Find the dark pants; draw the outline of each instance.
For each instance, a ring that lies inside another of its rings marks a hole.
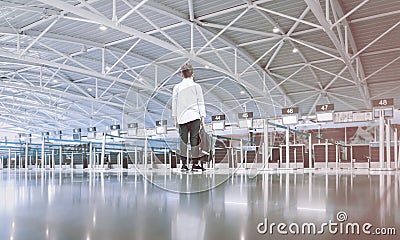
[[[199,143],[199,139],[200,121],[199,119],[183,124],[179,124],[180,146],[180,158],[182,162],[182,164],[187,164],[186,159],[187,161],[187,151],[188,135],[190,132],[190,137],[191,149],[193,160],[198,160],[199,153],[198,147]]]

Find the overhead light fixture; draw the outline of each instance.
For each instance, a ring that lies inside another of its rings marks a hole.
[[[90,92],[92,91],[92,88],[90,88],[86,89]]]
[[[245,91],[243,90],[239,92],[241,93],[239,94],[244,95],[245,93]]]
[[[278,27],[274,27],[273,29],[273,33],[279,33],[280,31]]]
[[[108,66],[106,66],[105,69],[107,71],[111,70],[112,69]]]
[[[107,30],[107,27],[103,25],[101,25],[100,24],[99,29],[103,31]]]
[[[209,66],[207,65],[204,66],[206,67],[204,68],[209,69]]]
[[[58,83],[58,80],[55,79],[51,82],[55,83]]]
[[[143,78],[141,77],[138,78],[139,81],[143,81]]]
[[[293,48],[292,51],[293,53],[297,53],[299,50],[297,48]]]

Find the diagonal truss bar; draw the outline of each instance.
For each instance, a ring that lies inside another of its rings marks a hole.
[[[60,18],[56,17],[55,16],[55,20],[48,26],[47,27],[44,31],[29,44],[21,53],[21,55],[22,55],[30,49],[36,42],[52,28],[58,20]]]
[[[57,50],[51,47],[46,44],[45,44],[40,41],[37,42],[37,43],[42,46],[50,50],[64,58],[65,58],[70,61],[75,63],[80,66],[88,70],[92,70],[93,72],[93,69],[92,69],[87,66],[76,60],[72,57]]]
[[[85,91],[79,86],[70,80],[66,79],[60,75],[57,76],[64,81],[66,83],[71,85],[85,96],[86,96],[90,98],[91,98],[91,95],[89,94]],[[52,74],[57,75],[56,72],[52,71],[51,69],[45,68],[46,70]]]
[[[214,50],[214,48],[212,44],[210,44],[210,47],[213,48],[213,51],[224,66],[228,71],[232,72],[232,70],[218,52],[217,50]],[[201,30],[199,26],[198,28],[197,24],[195,27],[198,32],[206,42],[208,41],[207,37],[205,35]],[[193,25],[194,24],[190,25],[193,26]]]
[[[281,40],[276,43],[262,55],[248,67],[241,73],[240,74],[239,76],[241,76],[254,66],[256,64],[268,54],[272,51],[284,41],[282,40]]]
[[[391,27],[379,36],[372,41],[370,43],[360,50],[355,54],[352,57],[352,59],[356,58],[358,56],[367,49],[379,40],[390,32],[398,26],[400,25],[400,21],[399,21]]]
[[[301,81],[293,80],[284,76],[282,76],[278,74],[270,72],[269,73],[269,74],[283,80],[289,81],[295,84],[302,86],[306,88],[311,89],[315,91],[320,91],[320,89],[303,83]]]
[[[366,81],[373,76],[386,68],[391,65],[395,62],[400,59],[400,56],[399,56],[383,66],[369,75],[362,80],[365,81]]]
[[[355,84],[355,82],[347,78],[341,76],[341,75],[344,71],[345,70],[348,68],[346,67],[338,74],[333,73],[324,69],[311,64],[310,65],[311,67],[326,73],[328,74],[344,80],[350,82],[350,83]]]
[[[265,69],[269,69],[269,67],[272,63],[276,57],[280,50],[283,46],[284,45],[284,41],[281,41],[279,45],[277,47],[272,55],[268,61],[265,67],[263,68]]]
[[[263,7],[258,6],[254,6],[258,9],[271,14],[275,15],[292,20],[296,22],[299,22],[313,27],[315,28],[322,29],[324,28],[319,25],[303,20],[299,18],[297,18],[284,14],[271,10],[268,9]]]
[[[387,12],[379,14],[373,15],[368,16],[355,19],[350,20],[349,23],[355,23],[359,22],[372,20],[378,18],[385,17],[393,15],[400,14],[400,10],[394,10],[396,11]]]
[[[271,92],[278,87],[284,83],[292,77],[301,71],[307,66],[305,65],[302,66],[297,70],[287,77],[285,79],[275,86],[273,88],[269,89],[269,92]]]
[[[157,30],[165,37],[177,47],[183,49],[183,47],[167,34],[158,26],[152,22],[152,21],[139,11],[136,11],[137,14],[152,26]]]
[[[332,29],[341,22],[356,11],[368,2],[369,2],[369,0],[365,0],[358,5],[343,16],[333,24],[331,25],[331,29]]]
[[[93,12],[104,17],[105,17],[104,15],[95,8],[88,3],[87,4],[86,0],[79,0],[80,4],[88,9]]]
[[[229,29],[229,30],[238,32],[251,34],[254,35],[258,35],[266,37],[271,37],[271,39],[274,39],[281,38],[281,36],[277,34],[273,33],[270,33],[263,31],[254,30],[241,27],[232,27],[232,25]],[[206,23],[201,22],[199,25],[206,27],[209,27],[219,29],[223,29],[227,26],[226,25],[213,23],[205,22]]]
[[[325,55],[329,56],[338,60],[342,62],[343,62],[343,59],[342,58],[327,52],[322,50],[319,48],[315,47],[300,40],[290,37],[289,39],[292,41],[302,45],[319,52]]]
[[[196,55],[199,55],[207,46],[213,42],[223,33],[230,27],[245,14],[246,14],[249,9],[250,8],[247,8],[243,11],[234,19],[227,25],[217,34],[209,41],[202,47],[196,52]]]
[[[128,17],[132,14],[143,5],[149,0],[143,0],[138,4],[135,6],[134,6],[131,4],[126,0],[122,0],[123,2],[131,8],[131,10],[121,17],[118,21],[119,24]]]
[[[132,51],[134,47],[138,46],[137,45],[141,40],[142,39],[138,39],[122,56],[110,67],[111,68],[106,71],[106,75],[110,73],[112,69],[122,61],[128,53]]]

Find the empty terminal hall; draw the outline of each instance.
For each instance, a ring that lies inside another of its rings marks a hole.
[[[400,234],[400,1],[395,0],[28,0],[0,0],[0,240],[186,240],[341,239],[398,239]]]

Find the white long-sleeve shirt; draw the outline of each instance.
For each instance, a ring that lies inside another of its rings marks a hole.
[[[194,82],[192,78],[185,78],[173,88],[172,105],[172,116],[177,118],[178,124],[183,124],[195,120],[199,119],[206,116],[204,100],[202,89],[200,85]]]

